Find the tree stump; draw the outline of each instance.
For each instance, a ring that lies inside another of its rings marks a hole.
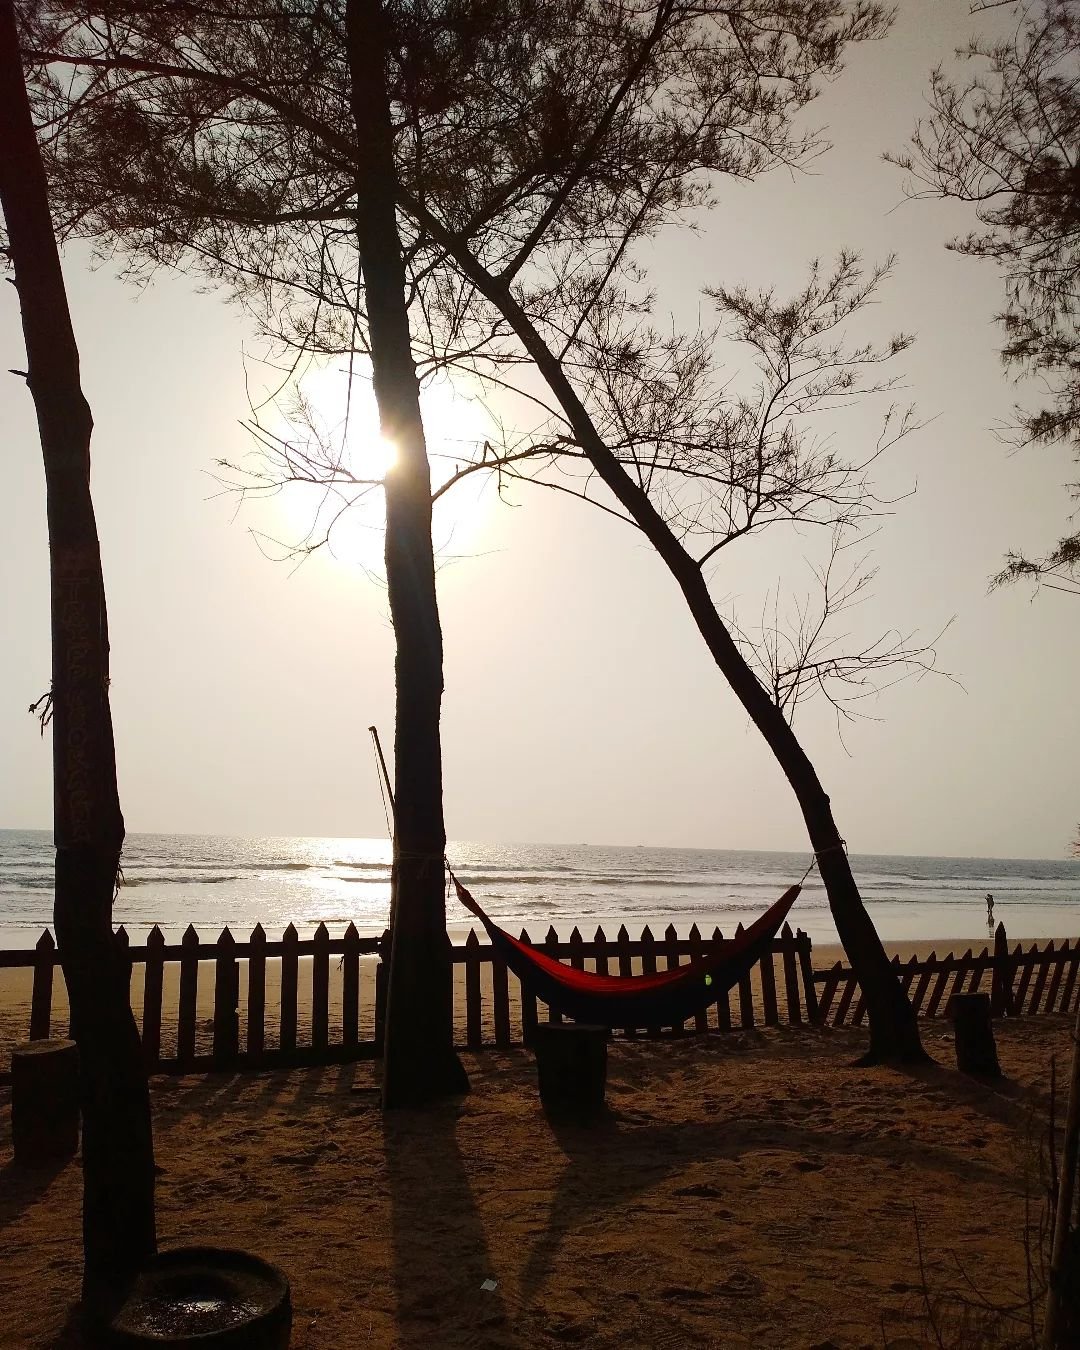
[[[536,1056],[540,1098],[545,1108],[555,1114],[585,1119],[598,1115],[604,1108],[606,1079],[608,1030],[605,1026],[571,1023],[537,1023],[531,1038],[531,1046]]]
[[[74,1156],[79,1146],[79,1105],[78,1054],[75,1042],[68,1038],[34,1040],[15,1046],[12,1055],[12,1134],[16,1161],[30,1165]]]
[[[949,1005],[949,1015],[954,1023],[957,1066],[961,1072],[985,1077],[1001,1077],[992,1024],[990,996],[984,992],[953,995]]]

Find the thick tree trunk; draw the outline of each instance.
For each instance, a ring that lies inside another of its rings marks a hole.
[[[509,321],[562,407],[582,448],[601,478],[645,534],[674,577],[714,660],[778,761],[799,802],[840,939],[865,994],[871,1041],[867,1062],[926,1060],[914,1013],[862,901],[826,793],[791,727],[747,664],[718,613],[701,570],[675,537],[644,490],[636,484],[604,443],[558,361],[506,286],[493,279],[450,235],[440,239],[468,276]]]
[[[453,1049],[452,970],[446,927],[444,884],[445,831],[442,794],[440,715],[443,684],[443,648],[437,603],[431,531],[431,484],[405,297],[405,276],[395,208],[397,185],[385,71],[384,23],[379,0],[348,0],[346,15],[352,105],[359,159],[356,227],[365,289],[375,391],[383,435],[396,446],[397,462],[386,476],[386,564],[390,609],[396,637],[395,823],[390,968],[384,1042],[384,1108],[411,1105],[468,1089],[467,1076]]]
[[[27,350],[27,380],[35,405],[45,466],[51,575],[56,938],[70,1001],[73,1035],[79,1048],[83,1131],[84,1300],[91,1314],[106,1313],[121,1296],[129,1279],[155,1250],[154,1169],[149,1098],[137,1029],[130,1009],[127,969],[112,937],[111,912],[124,829],[118,798],[109,693],[109,645],[100,553],[90,489],[91,413],[81,391],[78,356],[48,206],[46,184],[23,81],[11,0],[0,0],[0,200],[6,221]]]

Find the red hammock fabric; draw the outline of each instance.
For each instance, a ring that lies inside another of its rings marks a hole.
[[[530,991],[555,1010],[577,1020],[618,1027],[677,1026],[727,992],[769,949],[802,887],[790,887],[762,916],[736,937],[714,945],[706,954],[684,966],[653,974],[611,976],[574,969],[504,931],[489,918],[472,895],[455,877],[454,882],[459,901],[482,922],[496,950]]]

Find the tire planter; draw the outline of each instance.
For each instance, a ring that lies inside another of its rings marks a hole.
[[[286,1350],[290,1339],[292,1312],[288,1279],[278,1268],[248,1253],[235,1250],[189,1246],[159,1253],[136,1279],[123,1305],[111,1320],[109,1345],[117,1350],[178,1350],[182,1347],[203,1347],[207,1350]]]

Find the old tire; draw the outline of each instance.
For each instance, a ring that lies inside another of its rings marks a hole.
[[[289,1283],[282,1270],[244,1251],[204,1247],[189,1247],[160,1252],[137,1277],[125,1301],[110,1323],[110,1345],[117,1350],[172,1350],[194,1346],[212,1350],[286,1350],[290,1338],[292,1315]]]

